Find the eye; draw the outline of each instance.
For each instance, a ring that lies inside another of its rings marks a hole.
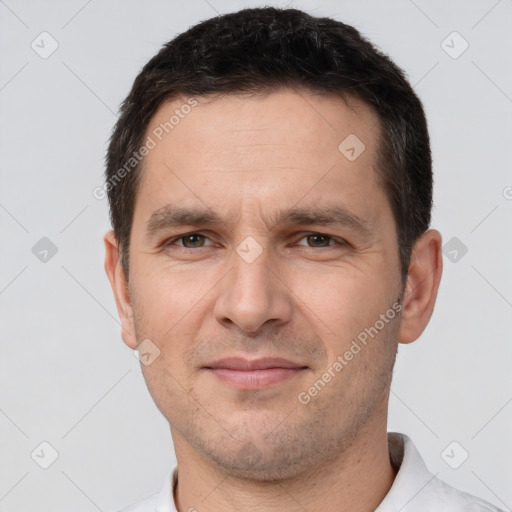
[[[183,247],[192,249],[196,248],[200,248],[208,245],[212,245],[211,243],[209,244],[205,243],[210,240],[204,235],[197,233],[190,233],[188,234],[182,235],[169,241],[167,245],[177,245]]]
[[[306,236],[302,237],[297,245],[307,245],[312,248],[327,247],[335,245],[344,245],[345,243],[339,239],[339,241],[328,235],[320,233],[311,233]],[[306,244],[299,242],[305,240]]]

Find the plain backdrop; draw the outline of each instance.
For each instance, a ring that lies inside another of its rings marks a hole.
[[[0,264],[0,510],[4,512],[114,510],[159,490],[163,477],[175,463],[169,428],[147,392],[136,357],[122,342],[113,297],[103,269],[103,235],[109,228],[107,201],[94,198],[93,190],[103,182],[105,148],[120,105],[141,67],[167,41],[200,20],[248,6],[261,6],[258,2],[214,0],[163,1],[103,0],[42,1],[0,0],[0,126],[1,160],[0,213],[1,239]],[[512,506],[512,386],[511,382],[512,328],[511,218],[512,214],[512,145],[511,0],[445,1],[441,0],[345,1],[266,1],[266,5],[299,7],[314,15],[332,17],[354,25],[403,68],[425,104],[431,133],[435,175],[435,204],[432,226],[442,231],[445,245],[444,274],[433,319],[419,341],[400,348],[391,394],[389,430],[407,433],[417,445],[432,472],[448,482],[509,510]]]

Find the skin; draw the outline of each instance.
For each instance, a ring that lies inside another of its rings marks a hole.
[[[415,244],[406,281],[401,280],[396,228],[389,202],[376,176],[378,121],[372,109],[359,101],[284,90],[262,97],[225,96],[213,99],[198,98],[199,104],[146,157],[140,187],[137,194],[129,252],[129,279],[120,264],[119,247],[112,231],[105,236],[106,268],[116,299],[125,344],[133,349],[148,338],[160,349],[160,355],[148,366],[140,365],[150,393],[170,425],[179,471],[176,500],[179,510],[218,511],[373,511],[389,491],[395,475],[389,459],[386,431],[388,398],[397,345],[417,340],[431,318],[442,270],[441,235],[429,229]],[[238,355],[250,359],[267,356],[287,358],[307,367],[290,379],[265,389],[239,391],[203,368],[216,359]],[[399,298],[402,310],[307,404],[299,403],[298,394],[308,389],[351,345],[353,339],[388,311]],[[279,213],[291,208],[316,208],[342,206],[366,225],[364,233],[349,224],[278,222]],[[203,209],[221,216],[221,223],[168,226],[161,217],[150,234],[148,224],[153,214],[167,206]],[[367,147],[355,161],[349,161],[337,148],[349,134],[355,134]],[[252,263],[245,261],[235,249],[250,235],[263,250]],[[162,105],[148,127],[148,134],[183,104],[182,99]],[[193,233],[198,235],[187,239],[177,237]]]

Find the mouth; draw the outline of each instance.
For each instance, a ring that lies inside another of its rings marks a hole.
[[[211,373],[218,379],[224,383],[241,390],[252,390],[263,389],[290,379],[296,376],[308,368],[307,366],[301,365],[285,359],[279,358],[265,358],[254,360],[249,360],[241,358],[229,358],[216,361],[204,367],[207,371]]]

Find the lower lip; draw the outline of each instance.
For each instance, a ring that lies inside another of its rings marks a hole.
[[[272,368],[248,371],[242,370],[235,370],[222,368],[208,369],[221,380],[240,389],[249,390],[265,388],[274,384],[282,382],[295,376],[304,369],[302,368]]]

